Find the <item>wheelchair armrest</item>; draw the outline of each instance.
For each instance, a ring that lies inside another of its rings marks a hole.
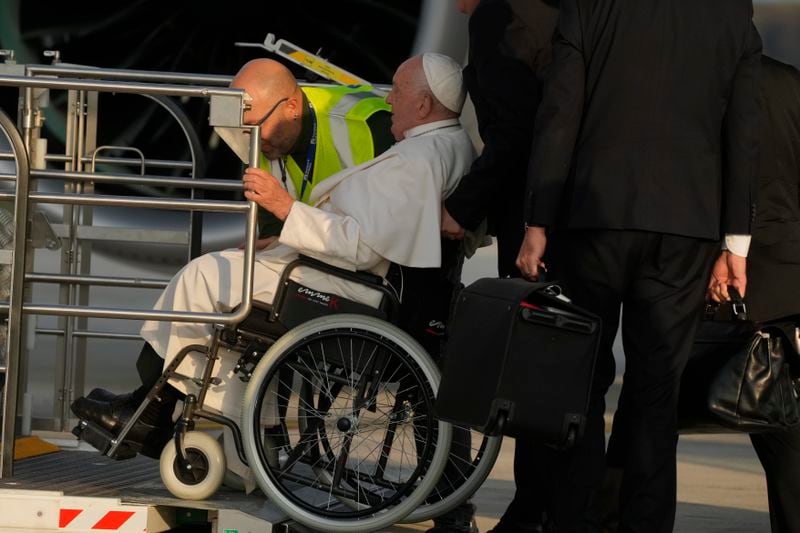
[[[273,319],[275,318],[275,314],[281,307],[286,294],[285,288],[292,272],[296,268],[302,266],[310,268],[363,285],[383,293],[388,306],[387,313],[390,320],[396,320],[399,315],[400,304],[394,292],[386,286],[382,277],[369,272],[359,271],[355,272],[331,265],[319,260],[300,254],[298,258],[288,264],[282,273],[273,304]]]

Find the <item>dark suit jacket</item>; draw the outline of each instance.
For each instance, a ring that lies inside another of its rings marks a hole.
[[[748,276],[747,299],[749,315],[753,320],[766,321],[800,314],[800,72],[795,68],[764,56],[762,60],[761,83],[761,123],[758,131],[760,140],[756,203],[756,216],[753,227],[751,248],[748,257]]]
[[[476,110],[480,134],[485,146],[469,172],[445,203],[447,210],[459,224],[468,229],[475,229],[487,215],[494,230],[506,226],[501,220],[510,219],[520,235],[521,242],[526,173],[533,130],[532,119],[541,98],[542,69],[550,60],[550,44],[557,20],[557,0],[482,0],[470,18],[469,25],[470,44],[468,65],[464,70],[465,83]]]
[[[751,216],[750,188],[756,165],[757,87],[761,42],[752,20],[752,0],[564,0],[554,43],[553,57],[537,119],[529,178],[527,222],[551,227],[558,221],[568,227],[643,230],[716,240],[723,233],[749,233]],[[720,156],[724,145],[727,158]]]

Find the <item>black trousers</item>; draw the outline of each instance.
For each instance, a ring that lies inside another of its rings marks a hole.
[[[767,484],[771,527],[772,533],[792,533],[800,531],[800,463],[800,430],[796,429],[788,432],[773,433],[751,434],[750,439],[765,472]],[[789,322],[800,324],[800,317],[788,317]],[[786,318],[775,322],[785,322]]]
[[[574,303],[598,314],[603,319],[603,333],[596,367],[585,432],[572,449],[560,451],[535,443],[517,442],[515,472],[518,492],[508,511],[516,513],[525,508],[536,514],[541,506],[560,533],[587,530],[590,500],[603,479],[605,447],[604,428],[605,394],[616,376],[612,348],[622,306],[622,333],[626,359],[625,386],[629,399],[629,452],[625,458],[621,497],[621,532],[672,532],[675,514],[676,478],[675,458],[677,437],[676,410],[680,379],[703,308],[703,296],[712,264],[719,247],[718,242],[648,232],[601,230],[567,230],[552,235],[548,244],[548,261],[556,279]],[[522,502],[522,497],[542,500]]]
[[[789,432],[779,433],[750,434],[750,438],[766,474],[771,527],[772,533],[795,533],[800,531],[800,467],[800,431],[794,430]]]
[[[139,375],[146,394],[158,380],[162,373],[164,368],[164,360],[152,347],[149,343],[145,342],[140,353],[136,363],[137,371]]]

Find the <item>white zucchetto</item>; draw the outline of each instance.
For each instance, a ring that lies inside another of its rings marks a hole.
[[[436,99],[448,109],[460,115],[466,96],[466,90],[464,86],[461,66],[451,58],[445,55],[436,53],[425,53],[422,57],[423,68],[426,79],[431,90]]]

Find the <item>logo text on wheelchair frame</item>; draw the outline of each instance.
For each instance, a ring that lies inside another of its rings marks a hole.
[[[338,308],[338,298],[328,294],[305,287],[297,287],[297,296],[308,301],[329,307],[334,309]]]

